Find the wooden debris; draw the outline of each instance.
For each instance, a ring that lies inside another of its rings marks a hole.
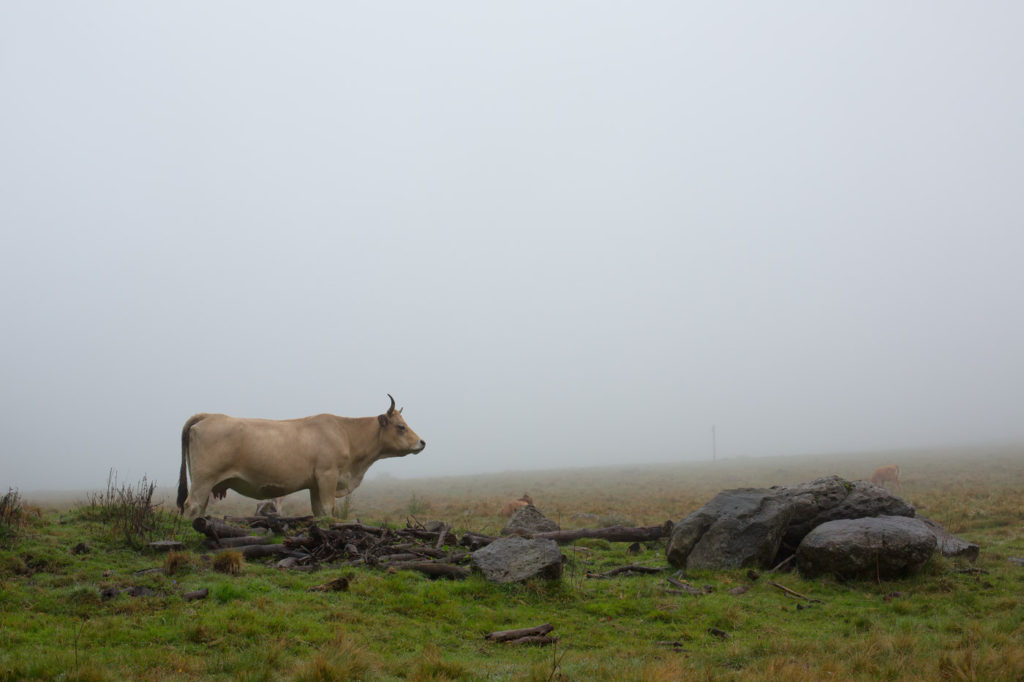
[[[791,589],[772,581],[768,581],[768,584],[781,590],[788,595],[794,597],[806,600],[811,603],[825,603],[821,600],[808,597]]]
[[[517,639],[504,642],[508,645],[533,645],[542,646],[552,644],[559,641],[557,637],[549,636],[528,636]]]
[[[493,542],[497,538],[472,532],[466,532],[458,543],[462,546],[465,546],[473,550],[479,549]]]
[[[689,584],[670,577],[665,580],[683,593],[694,595],[701,595],[713,592],[709,585],[702,588],[696,588]]]
[[[209,592],[208,588],[204,588],[196,591],[187,592],[182,595],[183,599],[187,601],[192,601],[206,598]]]
[[[587,538],[605,539],[609,541],[638,542],[657,540],[670,534],[673,524],[670,520],[659,526],[643,527],[637,527],[615,526],[606,528],[550,531],[531,534],[533,539],[551,539],[561,544]]]
[[[216,548],[227,548],[240,547],[250,545],[258,545],[267,544],[267,536],[253,536],[226,537],[215,541],[211,539],[209,542]]]
[[[750,590],[751,585],[741,585],[729,590],[729,594],[736,596],[741,595],[745,593]]]
[[[708,629],[708,633],[723,640],[727,640],[731,638],[731,635],[723,630],[713,627]]]
[[[587,578],[605,579],[622,574],[632,575],[649,574],[654,574],[669,570],[668,567],[652,567],[637,565],[628,565],[612,569],[604,573],[595,573],[589,572],[585,574]]]
[[[239,537],[252,535],[252,529],[240,527],[211,517],[199,517],[194,520],[192,524],[194,529],[206,535],[211,539],[218,540],[229,537]]]
[[[184,549],[184,545],[182,542],[173,540],[162,540],[149,543],[149,548],[159,551],[180,551]]]
[[[483,636],[487,640],[498,642],[506,642],[521,639],[526,637],[543,636],[555,629],[553,625],[547,623],[542,625],[526,628],[509,630],[492,632]]]
[[[261,558],[281,555],[282,554],[291,554],[291,549],[282,544],[264,544],[262,545],[247,545],[225,550],[223,551],[232,551],[239,552],[245,559]]]

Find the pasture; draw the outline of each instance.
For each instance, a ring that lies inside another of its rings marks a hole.
[[[413,572],[328,566],[313,573],[277,570],[272,562],[246,562],[236,574],[215,569],[198,533],[175,515],[169,493],[138,534],[127,533],[103,513],[100,495],[83,493],[69,500],[25,494],[18,513],[0,518],[0,679],[143,680],[185,679],[262,680],[759,680],[991,680],[1024,678],[1024,567],[1010,560],[1024,554],[1024,447],[955,451],[921,451],[821,457],[779,457],[591,470],[542,471],[415,480],[367,480],[339,510],[366,523],[404,526],[408,520],[446,520],[456,532],[496,534],[506,520],[498,514],[504,503],[529,492],[538,508],[565,528],[678,521],[725,488],[797,483],[833,473],[852,479],[868,478],[877,465],[896,463],[902,468],[903,497],[951,531],[982,546],[975,564],[935,557],[919,575],[890,583],[810,580],[783,571],[751,580],[746,570],[687,574],[681,578],[708,591],[699,595],[673,593],[665,579],[676,572],[597,579],[586,576],[624,565],[666,566],[663,542],[649,544],[632,556],[624,543],[585,539],[561,548],[568,560],[560,582],[494,586],[476,575],[461,581],[432,580]],[[552,623],[558,643],[547,647],[512,646],[485,641],[486,632]],[[148,535],[180,539],[186,550],[169,556],[141,548]],[[255,502],[232,496],[208,510],[213,515],[253,513]],[[284,502],[286,514],[309,514],[308,496],[292,495]],[[348,578],[348,590],[325,592],[308,590],[340,576]],[[186,602],[183,593],[208,588],[208,598]],[[800,600],[769,584],[769,579],[815,601]]]

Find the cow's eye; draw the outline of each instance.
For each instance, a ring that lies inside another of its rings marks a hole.
[[[396,428],[399,433],[403,433],[406,431],[406,427],[404,426],[398,425]]]

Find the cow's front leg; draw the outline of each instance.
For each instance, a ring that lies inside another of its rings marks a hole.
[[[314,485],[310,488],[311,504],[312,510],[314,515],[319,517],[324,516],[333,516],[334,508],[334,494],[337,478],[337,474],[332,472],[316,473]]]

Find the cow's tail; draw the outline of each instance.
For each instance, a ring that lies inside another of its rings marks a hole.
[[[177,506],[179,511],[183,513],[185,501],[188,495],[187,460],[188,462],[190,435],[191,428],[207,417],[207,414],[197,414],[190,418],[185,424],[182,430],[181,444],[182,446],[182,456],[177,497]]]

